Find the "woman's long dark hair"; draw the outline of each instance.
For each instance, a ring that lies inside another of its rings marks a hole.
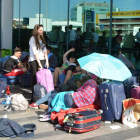
[[[35,24],[33,31],[32,32],[32,36],[34,36],[36,45],[36,48],[37,50],[41,48],[41,46],[38,39],[38,31],[40,27],[43,27],[43,25],[41,25],[37,24],[36,26]],[[46,46],[46,42],[43,35],[39,37],[41,38],[43,44]]]

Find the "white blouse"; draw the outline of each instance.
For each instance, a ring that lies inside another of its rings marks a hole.
[[[47,52],[45,45],[41,42],[43,41],[39,41],[39,42],[41,46],[40,50],[39,47],[37,51],[36,47],[37,47],[35,42],[35,38],[33,36],[30,38],[29,45],[30,46],[29,51],[30,55],[29,62],[32,61],[36,60],[34,55],[36,55],[37,54],[40,60],[44,60],[45,59],[44,52]]]

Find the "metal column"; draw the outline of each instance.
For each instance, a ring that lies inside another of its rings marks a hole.
[[[19,46],[20,44],[20,17],[21,5],[21,0],[19,0]]]
[[[113,0],[110,0],[110,30],[109,43],[109,54],[111,54],[111,50],[112,40],[112,13],[113,9],[112,11],[113,7]]]
[[[69,38],[69,12],[70,0],[68,0],[68,10],[67,15],[68,13],[67,18],[67,49],[68,51]]]
[[[39,0],[39,26],[40,24],[40,20],[41,8],[41,0]]]

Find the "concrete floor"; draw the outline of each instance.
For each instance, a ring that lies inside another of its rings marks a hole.
[[[58,140],[101,140],[139,140],[140,138],[140,125],[136,128],[132,129],[118,122],[116,122],[113,124],[107,124],[103,122],[101,123],[101,127],[98,129],[88,132],[80,134],[75,134],[64,132],[66,131],[58,130],[54,131],[54,128],[52,123],[50,122],[39,122],[38,119],[38,115],[44,113],[44,110],[38,109],[39,110],[31,109],[30,108],[30,112],[27,113],[26,111],[9,111],[11,112],[4,111],[4,106],[2,105],[0,105],[0,118],[2,118],[6,113],[8,117],[8,118],[14,121],[15,121],[21,125],[29,123],[35,123],[37,127],[36,131],[35,129],[35,134],[34,138],[30,139],[19,138],[15,138],[15,140]],[[12,94],[19,93],[19,92],[23,94],[27,99],[30,99],[31,94],[31,90],[28,88],[21,88],[17,86],[11,86],[10,89]],[[112,126],[115,125],[119,125],[121,128],[117,130],[113,130],[108,126]],[[0,140],[10,140],[10,138],[0,138]],[[4,100],[4,98],[0,98],[0,101]]]

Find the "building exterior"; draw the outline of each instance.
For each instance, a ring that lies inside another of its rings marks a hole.
[[[130,32],[134,32],[134,27],[140,27],[140,10],[136,10],[138,11],[127,11],[113,12],[112,17],[112,29],[116,31],[120,29],[122,30],[122,35],[124,36],[125,34],[129,34]],[[105,29],[109,29],[110,27],[110,14],[108,11],[108,13],[101,16],[99,14],[99,23],[100,27],[103,26],[104,26]],[[135,35],[136,31],[135,32],[133,35]]]
[[[40,17],[40,24],[42,24],[44,28],[44,31],[48,32],[51,31],[53,26],[62,26],[62,30],[65,31],[65,26],[67,26],[67,21],[52,21],[52,19],[47,19],[47,28],[46,30],[46,26],[44,26],[46,23],[46,18],[43,17],[43,14],[41,14]],[[35,24],[37,24],[39,20],[39,14],[35,14],[35,17],[33,18],[29,18],[29,22],[28,26],[25,26],[23,23],[23,19],[20,19],[20,28],[25,29],[33,29]],[[79,22],[71,21],[69,21],[69,25],[73,25],[73,29],[76,30],[79,26],[82,30],[83,27],[83,24]],[[19,27],[19,19],[13,19],[13,28],[15,28],[15,29]]]
[[[79,3],[74,6],[71,10],[71,20],[73,21],[82,22],[82,17],[85,10],[91,10],[96,12],[96,14],[105,14],[110,11],[110,5],[109,3],[105,3],[104,1],[104,3],[94,2],[82,2],[84,3]],[[119,11],[119,8],[116,8],[114,4],[113,9],[114,13],[115,11]]]

